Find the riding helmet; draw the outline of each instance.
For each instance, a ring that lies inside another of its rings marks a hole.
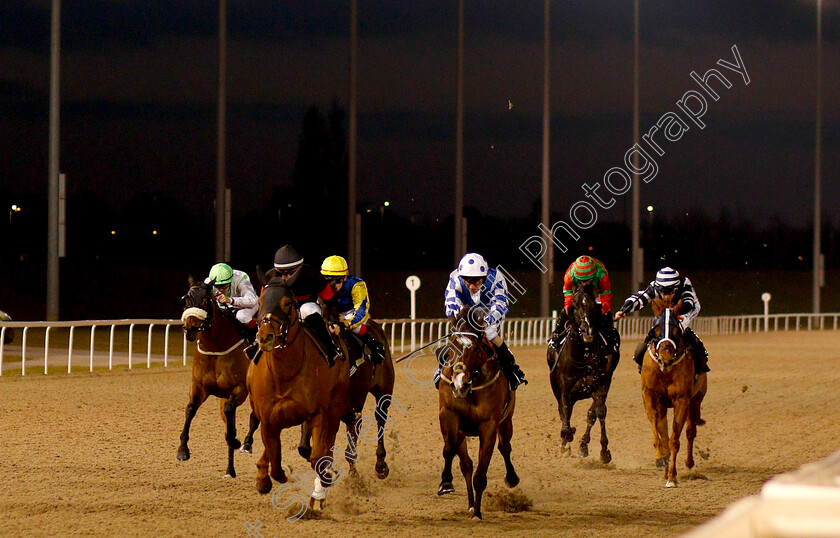
[[[488,273],[488,265],[484,257],[476,253],[468,253],[463,257],[459,263],[458,271],[458,275],[462,277],[485,277]]]
[[[233,271],[231,267],[224,263],[218,263],[212,267],[209,274],[209,278],[215,280],[214,285],[217,286],[228,284],[232,281]]]
[[[321,273],[326,276],[344,276],[349,274],[348,264],[344,258],[338,255],[334,255],[326,258],[323,262],[321,268]]]
[[[577,258],[573,263],[570,270],[570,276],[574,279],[580,281],[585,281],[594,277],[597,270],[597,264],[593,258],[584,255]]]
[[[680,275],[676,270],[670,267],[663,267],[657,272],[654,284],[654,288],[659,292],[665,294],[670,293],[675,290],[680,281]]]
[[[300,256],[294,248],[289,245],[285,245],[276,252],[274,259],[274,267],[279,270],[286,269],[292,269],[302,265],[304,260],[302,256]]]

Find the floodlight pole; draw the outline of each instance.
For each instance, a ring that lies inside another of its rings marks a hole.
[[[550,142],[550,27],[550,0],[544,0],[544,74],[543,97],[543,138],[542,171],[541,219],[544,229],[550,229],[550,205],[549,201],[550,185],[550,160],[549,156]],[[553,281],[554,266],[553,261],[553,243],[549,241],[546,254],[546,267],[549,269],[541,274],[540,317],[548,317],[550,306],[550,286]]]
[[[226,262],[229,255],[225,248],[225,238],[226,232],[225,228],[226,172],[225,168],[226,136],[226,43],[227,26],[226,0],[219,0],[218,51],[218,94],[217,127],[217,169],[215,207],[215,217],[216,227],[215,232],[216,262]]]
[[[49,121],[48,208],[47,259],[47,278],[46,317],[48,321],[54,321],[59,319],[59,291],[58,226],[59,156],[60,134],[59,126],[60,118],[60,0],[52,0],[51,23],[50,87],[49,112]]]
[[[815,158],[815,195],[813,237],[813,313],[819,313],[821,309],[820,301],[821,297],[820,289],[823,284],[823,257],[821,251],[821,135],[822,111],[822,0],[817,0],[817,88]]]
[[[632,237],[631,260],[631,290],[638,290],[642,282],[643,264],[643,252],[640,247],[640,188],[639,184],[640,176],[636,174],[632,186],[632,210],[631,231]],[[639,0],[634,0],[634,67],[633,110],[633,129],[634,145],[639,143],[639,12]],[[639,170],[639,152],[635,151],[633,157],[633,165],[635,170]]]
[[[357,0],[351,0],[350,43],[349,117],[348,140],[348,237],[347,253],[355,275],[361,275],[360,236],[360,219],[356,216],[357,179],[356,175],[357,161],[357,53],[358,31],[357,21],[358,17]]]
[[[463,118],[464,114],[463,81],[464,30],[464,0],[458,0],[458,30],[457,53],[457,101],[456,140],[456,175],[455,198],[454,233],[454,262],[456,266],[461,257],[465,254],[463,240],[463,146]]]

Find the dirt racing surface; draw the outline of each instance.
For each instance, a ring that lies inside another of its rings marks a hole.
[[[456,493],[438,498],[443,446],[437,419],[437,392],[410,384],[402,368],[398,368],[395,402],[385,437],[391,476],[381,481],[374,477],[374,446],[359,444],[358,479],[344,474],[328,492],[326,509],[317,516],[289,523],[286,511],[273,507],[271,495],[258,495],[253,484],[262,443],[257,433],[253,454],[236,454],[237,479],[223,478],[226,456],[218,399],[208,399],[193,421],[190,442],[192,458],[184,463],[175,460],[190,380],[190,367],[81,374],[3,376],[0,381],[4,449],[0,464],[0,535],[5,536],[293,536],[427,536],[458,535],[677,536],[713,517],[738,498],[758,493],[763,483],[774,475],[825,457],[840,448],[840,334],[828,331],[821,333],[785,333],[705,338],[710,354],[709,390],[703,405],[704,426],[697,432],[694,471],[685,469],[683,451],[678,459],[679,488],[665,489],[662,471],[655,468],[651,429],[642,406],[639,376],[629,355],[636,342],[626,342],[608,399],[607,428],[613,460],[608,466],[598,462],[600,429],[594,426],[589,459],[575,457],[589,400],[576,404],[572,423],[578,429],[571,457],[560,455],[560,420],[549,384],[544,349],[513,349],[531,384],[519,389],[514,419],[513,462],[522,481],[512,498],[505,496],[503,459],[494,451],[482,521],[469,520],[463,478],[454,464]],[[283,434],[284,464],[301,478],[309,467],[296,452],[298,428]],[[430,357],[413,363],[415,377],[430,378],[434,360]],[[274,497],[278,505],[298,494],[308,496],[302,484],[294,484]],[[249,406],[247,402],[237,413],[239,440],[243,439]],[[501,508],[516,509],[532,503],[530,511],[506,512]],[[469,451],[477,459],[477,441],[472,440]],[[374,416],[369,405],[364,415]]]

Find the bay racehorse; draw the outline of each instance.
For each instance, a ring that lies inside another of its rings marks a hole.
[[[252,411],[259,420],[264,450],[257,464],[256,488],[259,492],[265,494],[271,491],[271,477],[282,484],[287,483],[287,475],[282,467],[280,434],[283,429],[307,423],[312,435],[313,445],[309,461],[316,475],[309,504],[312,508],[317,500],[323,508],[326,491],[340,476],[335,473],[331,453],[341,418],[344,413],[350,367],[346,360],[339,360],[331,369],[310,334],[304,328],[293,300],[292,291],[280,277],[274,277],[267,283],[261,295],[257,341],[262,352],[261,360],[251,366],[248,372],[247,384],[250,392]]]
[[[578,455],[583,458],[588,456],[591,430],[596,420],[600,422],[601,438],[600,461],[608,464],[611,460],[605,424],[607,410],[606,401],[613,374],[619,361],[619,354],[608,349],[604,337],[597,329],[604,326],[600,321],[601,305],[595,301],[596,291],[593,283],[576,284],[573,292],[574,310],[567,336],[558,350],[549,344],[547,355],[552,390],[557,401],[561,422],[562,454],[569,454],[576,429],[570,425],[574,405],[579,400],[591,398],[592,403],[587,414],[587,428],[581,440]]]
[[[395,371],[389,343],[380,325],[370,318],[366,323],[368,331],[372,332],[376,340],[383,344],[385,351],[385,358],[381,364],[374,365],[362,343],[350,331],[342,330],[341,334],[355,369],[351,371],[345,409],[341,419],[346,428],[347,444],[345,451],[345,458],[350,467],[349,472],[353,477],[357,474],[355,463],[358,458],[358,449],[359,433],[366,430],[365,417],[361,416],[368,394],[372,395],[375,400],[374,416],[377,423],[377,444],[375,470],[377,478],[384,479],[389,475],[389,469],[385,459],[387,454],[384,443],[384,429],[388,419],[388,410],[391,404],[395,379]],[[298,448],[300,455],[307,460],[311,457],[311,433],[306,422],[301,427],[301,437]],[[368,442],[368,436],[363,434],[363,442]]]
[[[236,437],[235,416],[236,408],[244,402],[248,395],[246,384],[247,373],[250,362],[244,352],[245,342],[231,316],[222,311],[213,297],[211,281],[191,286],[187,294],[182,298],[184,305],[182,319],[186,340],[196,343],[185,423],[180,437],[181,443],[177,452],[177,459],[183,461],[191,458],[188,446],[190,425],[199,407],[212,395],[220,399],[220,410],[226,426],[226,439],[228,447],[228,457],[227,476],[236,477],[232,452],[241,446]],[[249,431],[241,447],[242,452],[251,452],[254,432],[257,426],[256,419],[252,414]]]
[[[677,487],[676,457],[679,451],[682,428],[686,425],[687,454],[685,464],[690,470],[694,465],[693,448],[698,426],[704,424],[701,415],[701,404],[707,390],[707,378],[704,372],[695,379],[694,364],[690,349],[685,340],[679,318],[680,304],[673,308],[663,308],[661,302],[655,300],[652,304],[656,316],[653,329],[654,336],[644,357],[641,375],[642,395],[647,416],[652,425],[657,467],[665,468],[666,487]],[[669,439],[667,409],[673,407],[673,420]]]
[[[474,306],[463,308],[453,321],[454,329],[447,342],[446,363],[442,369],[439,387],[439,420],[444,443],[443,455],[444,463],[438,494],[442,495],[454,492],[452,480],[452,462],[456,453],[459,458],[460,468],[466,482],[469,512],[473,518],[482,519],[481,506],[482,496],[487,484],[487,472],[497,440],[499,451],[504,459],[506,469],[505,484],[512,488],[519,484],[519,479],[510,458],[516,392],[511,390],[500,365],[495,359],[494,346],[484,337],[486,309]],[[473,475],[473,464],[467,449],[466,437],[479,437],[478,464]]]

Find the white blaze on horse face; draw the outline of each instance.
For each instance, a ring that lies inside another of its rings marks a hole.
[[[465,373],[462,372],[457,374],[453,380],[453,383],[455,390],[459,392],[463,390]]]

